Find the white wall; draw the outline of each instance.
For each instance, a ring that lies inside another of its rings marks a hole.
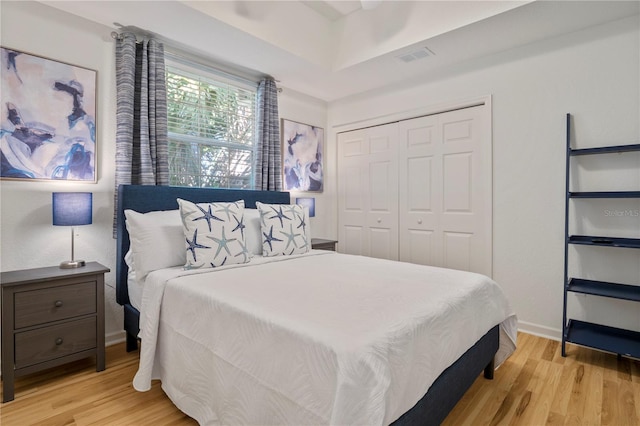
[[[115,77],[114,42],[110,35],[111,29],[35,2],[14,2],[2,1],[0,5],[0,39],[3,46],[96,70],[98,74],[97,115],[97,158],[98,182],[94,184],[48,182],[0,181],[0,271],[57,265],[70,257],[70,230],[65,227],[54,227],[51,223],[51,193],[58,191],[90,191],[94,196],[93,224],[76,228],[76,258],[99,262],[112,269],[106,276],[106,326],[107,342],[122,339],[122,310],[115,300],[115,266],[116,256],[115,241],[111,235],[115,170]],[[325,102],[285,89],[279,96],[279,109],[281,117],[316,125],[326,128],[327,111]],[[331,208],[324,194],[318,194],[318,217],[312,219],[312,236],[330,236],[330,228],[324,223]]]
[[[505,289],[520,320],[521,329],[559,338],[562,322],[564,222],[565,144],[565,113],[574,113],[579,146],[615,145],[640,141],[640,22],[636,16],[630,18],[544,41],[461,65],[454,69],[426,76],[421,80],[384,90],[329,103],[329,139],[334,160],[336,131],[356,127],[358,122],[368,125],[388,121],[387,117],[412,116],[412,110],[436,109],[440,105],[491,95],[493,108],[493,158],[494,172],[493,239],[494,279]],[[607,321],[640,330],[640,311],[636,305],[617,303],[597,309],[582,297],[578,302],[583,304],[582,314],[604,316]],[[640,285],[640,257],[637,252],[622,255],[626,260],[623,265],[616,261],[616,267],[626,270],[624,280]],[[640,158],[632,153],[631,167],[625,172],[629,186],[640,188]],[[605,250],[600,251],[598,267],[605,268],[617,258]],[[624,222],[636,236],[640,236],[640,218],[628,217]],[[599,224],[606,228],[613,223],[597,209],[591,212],[601,219]],[[618,167],[614,159],[604,159],[604,167]]]
[[[327,103],[284,87],[278,98],[279,104],[279,114],[281,118],[312,125],[323,128],[325,132],[325,141],[327,141]],[[316,216],[311,219],[311,233],[313,237],[328,238],[336,238],[336,230],[331,226],[334,212],[334,204],[335,194],[333,190],[335,186],[335,161],[325,161],[325,179],[322,192],[309,192],[291,191],[292,202],[296,197],[314,197],[316,205]],[[325,142],[325,158],[329,149]]]

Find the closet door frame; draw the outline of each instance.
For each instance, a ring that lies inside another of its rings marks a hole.
[[[488,95],[455,101],[441,103],[416,109],[398,112],[379,116],[374,118],[361,120],[349,123],[334,125],[333,129],[336,135],[336,144],[338,144],[338,135],[342,133],[416,118],[431,115],[477,106],[481,106],[482,127],[483,137],[488,141],[490,148],[483,151],[483,163],[488,165],[488,174],[484,178],[491,194],[491,200],[489,200],[487,213],[484,217],[484,226],[486,230],[485,239],[486,256],[484,260],[482,270],[485,275],[492,276],[493,270],[493,190],[492,113],[492,95]],[[337,216],[338,236],[342,233],[340,206],[340,182],[338,181],[338,202],[336,208]],[[337,172],[338,180],[340,179],[340,159],[337,158]],[[338,245],[338,251],[343,251],[339,240]],[[337,145],[336,153],[340,152],[340,147]]]

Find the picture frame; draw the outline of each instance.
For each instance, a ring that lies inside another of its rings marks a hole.
[[[75,181],[96,184],[96,141],[97,71],[6,47],[0,46],[0,60],[2,68],[0,94],[1,115],[0,124],[0,179],[28,181]]]
[[[322,192],[324,184],[324,129],[319,127],[286,119],[281,119],[282,149],[283,191]]]
[[[311,197],[297,197],[296,200],[296,204],[304,207],[308,209],[309,217],[315,217],[315,198]]]

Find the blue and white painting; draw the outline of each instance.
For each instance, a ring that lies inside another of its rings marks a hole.
[[[36,56],[16,50],[1,47],[1,98],[0,151],[1,162],[0,177],[6,179],[43,180],[96,181],[95,164],[96,140],[96,71]]]
[[[318,127],[283,119],[281,128],[283,143],[282,149],[283,153],[283,179],[285,191],[300,191],[323,192],[323,160],[324,130]]]

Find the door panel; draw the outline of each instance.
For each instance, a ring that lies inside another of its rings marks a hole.
[[[471,152],[456,154],[448,154],[443,156],[443,192],[443,210],[448,213],[451,212],[471,212],[471,197],[473,189],[471,180],[472,172],[473,153]]]
[[[338,220],[339,232],[338,250],[342,252],[398,260],[398,236],[397,231],[398,200],[397,189],[398,183],[397,144],[397,123],[338,134],[338,188],[339,210]]]
[[[441,149],[441,130],[436,116],[428,116],[399,122],[399,161],[404,165],[399,170],[399,244],[400,260],[423,264],[442,266],[441,240],[442,236],[438,233],[439,226],[439,213],[442,209],[441,180],[438,176],[442,174]]]
[[[411,229],[406,231],[406,236],[409,245],[409,249],[407,252],[407,258],[401,260],[407,261],[413,263],[427,265],[433,265],[436,261],[433,256],[434,238],[434,230],[425,230]]]
[[[364,226],[345,226],[341,234],[341,243],[343,247],[343,252],[353,254],[359,255],[363,255],[363,240]]]
[[[400,168],[400,210],[399,214],[400,260],[478,272],[491,276],[491,210],[492,206],[491,165],[491,142],[489,132],[485,131],[489,122],[484,115],[485,105],[404,121],[399,124],[400,163],[408,165]],[[431,230],[430,247],[416,243],[416,233],[420,230]],[[430,191],[429,212],[424,212],[417,207],[426,205],[424,199]],[[414,171],[410,164],[421,164],[420,172]]]
[[[451,232],[444,231],[444,262],[443,266],[447,268],[470,271],[472,266],[471,255],[472,257],[472,240],[475,236],[471,233]]]

